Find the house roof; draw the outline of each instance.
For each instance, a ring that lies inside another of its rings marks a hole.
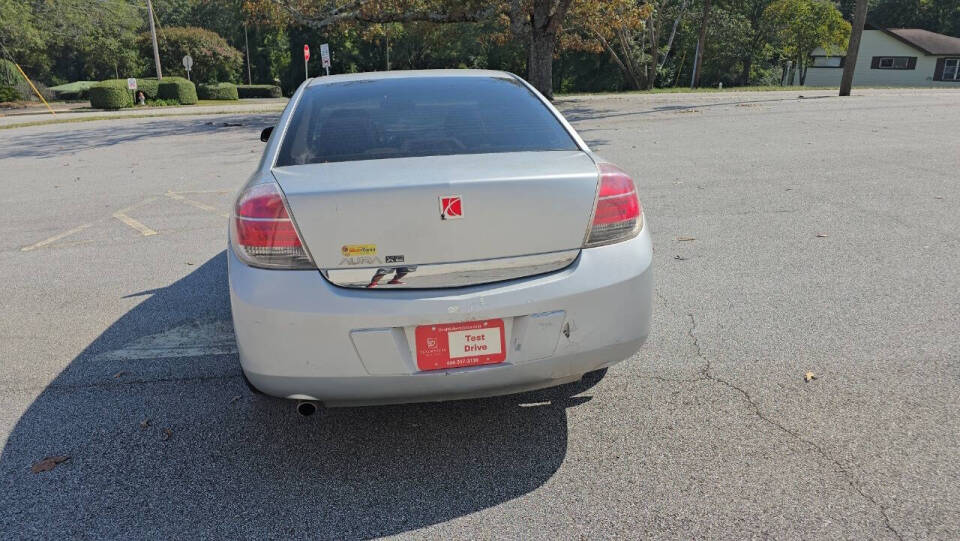
[[[960,38],[945,35],[921,29],[909,28],[894,28],[888,29],[878,28],[889,35],[911,46],[920,50],[928,55],[960,55]]]

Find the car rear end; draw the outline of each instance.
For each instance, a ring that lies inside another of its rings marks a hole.
[[[250,383],[267,394],[339,405],[441,400],[508,393],[564,383],[633,355],[647,337],[652,304],[651,245],[634,183],[626,173],[594,156],[559,114],[524,82],[505,73],[459,71],[450,73],[378,74],[328,79],[301,87],[280,119],[259,168],[239,196],[231,223],[229,270],[233,316],[242,367]]]

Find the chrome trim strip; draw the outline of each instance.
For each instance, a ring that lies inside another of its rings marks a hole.
[[[415,289],[462,287],[515,279],[559,270],[571,264],[579,254],[580,249],[514,257],[458,262],[420,265],[414,264],[387,265],[376,267],[354,268],[321,269],[321,273],[335,285],[352,288],[401,289]]]

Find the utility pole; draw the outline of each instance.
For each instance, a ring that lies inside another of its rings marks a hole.
[[[390,53],[389,30],[389,25],[385,25],[385,46],[386,67],[386,71],[390,71]]]
[[[705,0],[703,10],[703,12],[697,45],[697,53],[694,59],[694,66],[691,87],[691,89],[699,87],[700,81],[703,55],[704,54],[707,28],[711,6],[711,0]]]
[[[844,64],[842,78],[839,92],[839,96],[848,96],[850,95],[860,44],[862,33],[865,23],[867,8],[867,0],[856,0],[853,22],[848,47],[847,54],[844,60]]]
[[[248,77],[248,84],[252,86],[252,80],[249,49],[249,44],[247,30],[247,25],[244,21],[244,33],[246,54],[246,58]]]
[[[151,0],[147,0],[149,22],[156,70],[157,77],[158,81],[162,79],[162,74],[158,48],[152,4]]]

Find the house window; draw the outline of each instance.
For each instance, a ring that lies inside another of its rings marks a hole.
[[[947,58],[944,62],[944,67],[942,79],[948,81],[960,81],[960,58]]]
[[[916,57],[895,56],[897,57],[873,57],[872,66],[873,69],[910,70],[915,69],[916,63]]]

